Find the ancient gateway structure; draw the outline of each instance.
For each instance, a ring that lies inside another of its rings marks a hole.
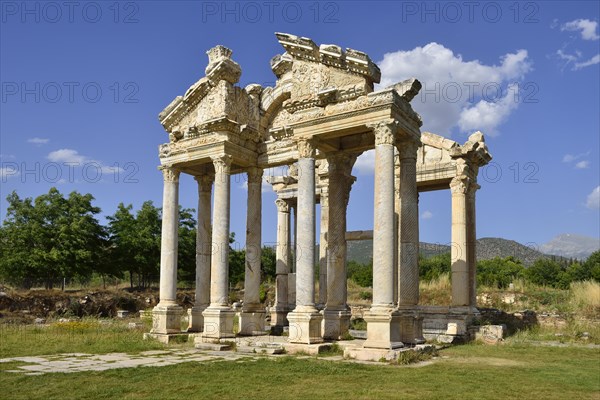
[[[200,332],[202,340],[210,341],[241,335],[264,335],[266,310],[259,300],[261,240],[261,184],[265,168],[289,166],[288,175],[269,179],[278,196],[272,212],[277,212],[277,252],[276,302],[270,310],[273,330],[289,325],[289,342],[308,344],[340,339],[348,333],[350,314],[347,302],[346,249],[347,239],[373,237],[373,302],[365,317],[368,335],[363,348],[387,350],[422,342],[427,328],[453,335],[464,335],[470,318],[475,315],[475,202],[478,168],[491,160],[481,133],[475,133],[462,145],[431,133],[420,133],[421,118],[409,105],[422,86],[413,78],[374,92],[374,84],[380,81],[380,70],[365,53],[332,45],[317,46],[311,39],[280,33],[275,34],[286,52],[271,59],[271,67],[277,78],[274,88],[253,84],[237,87],[242,68],[231,59],[232,51],[220,45],[208,50],[207,74],[160,112],[159,119],[169,135],[169,142],[160,146],[159,155],[164,179],[160,285],[160,302],[154,309],[152,335],[160,338],[181,332],[182,308],[176,304],[179,176],[182,172],[194,176],[198,184],[198,211],[196,293],[195,306],[189,310],[189,332]],[[430,309],[419,305],[418,243],[418,192],[451,188],[452,196],[452,307]],[[243,305],[239,320],[239,332],[234,332],[234,313],[228,299],[228,260],[230,213],[230,176],[244,172],[248,183],[245,281]],[[350,174],[358,155],[373,148],[375,153],[374,225],[372,232],[346,232],[346,210],[354,177]],[[315,288],[316,202],[321,203],[320,280],[318,302]]]

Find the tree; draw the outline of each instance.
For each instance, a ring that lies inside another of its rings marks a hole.
[[[276,277],[276,252],[274,248],[269,246],[263,246],[261,254],[261,264],[262,280],[269,280],[274,281]]]
[[[419,257],[419,274],[421,279],[428,281],[436,279],[441,275],[450,272],[451,268],[451,258],[450,253],[445,253],[426,258]]]
[[[136,223],[135,216],[131,213],[132,205],[125,206],[123,203],[119,203],[117,209],[113,215],[106,218],[109,222],[107,230],[109,234],[109,243],[111,264],[113,264],[116,271],[123,272],[128,270],[130,278],[130,286],[133,287],[133,278],[134,274],[139,272],[135,257],[136,247],[135,249]]]
[[[493,286],[500,288],[507,288],[511,282],[515,279],[523,276],[525,269],[520,260],[518,260],[511,256],[503,258],[497,257],[490,260],[482,260],[477,263],[477,276],[478,284],[482,285]]]
[[[589,272],[591,278],[599,282],[600,282],[600,250],[597,250],[588,257],[584,264],[585,267]]]
[[[352,260],[348,262],[347,269],[347,277],[357,284],[363,287],[372,287],[373,283],[373,270],[372,261],[367,264],[361,264]]]
[[[551,259],[541,258],[534,262],[526,271],[525,276],[531,282],[540,285],[545,285],[555,287],[560,287],[562,279],[564,284],[564,280],[562,274],[564,272],[559,263]]]
[[[82,195],[73,191],[67,199],[55,188],[51,188],[47,194],[40,195],[34,200],[28,198],[21,200],[15,191],[7,197],[8,204],[7,215],[2,231],[2,259],[0,263],[0,269],[5,280],[22,286],[29,287],[38,282],[43,282],[46,288],[51,289],[56,281],[77,278],[84,280],[90,277],[95,264],[99,261],[97,250],[105,237],[105,233],[95,216],[100,212],[99,208],[92,205],[93,198],[91,194]]]
[[[196,221],[193,217],[194,209],[184,209],[180,207],[179,214],[179,229],[178,252],[178,273],[180,281],[195,282],[196,252]]]

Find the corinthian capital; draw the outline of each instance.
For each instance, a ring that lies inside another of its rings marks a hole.
[[[375,145],[381,145],[386,144],[393,145],[395,144],[396,134],[398,127],[397,121],[389,119],[391,120],[381,121],[374,123],[367,124],[367,127],[372,129],[375,136]]]
[[[278,212],[286,213],[289,212],[289,206],[288,202],[282,199],[278,199],[275,201],[276,207],[277,205]]]
[[[416,159],[419,146],[419,143],[412,141],[404,141],[399,143],[397,147],[398,147],[398,151],[400,162],[404,160]]]
[[[232,157],[229,155],[222,155],[218,156],[212,156],[211,159],[213,163],[216,172],[222,172],[227,174],[231,173],[230,172],[232,161]]]
[[[263,175],[263,169],[261,168],[255,167],[251,167],[247,169],[248,184],[255,183],[261,183]]]
[[[297,143],[299,158],[314,158],[315,156],[316,150],[313,141],[309,139],[300,139]]]
[[[164,166],[162,166],[158,168],[162,171],[163,175],[164,182],[171,182],[178,183],[179,181],[180,171],[172,167]]]
[[[198,184],[198,191],[201,192],[207,192],[211,191],[213,182],[214,182],[214,174],[210,173],[212,174],[208,174],[198,175],[194,177]]]

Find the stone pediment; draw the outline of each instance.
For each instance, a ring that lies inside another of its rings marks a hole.
[[[229,127],[233,133],[238,133],[244,130],[254,131],[258,142],[259,106],[259,98],[262,88],[258,85],[249,85],[243,89],[235,85],[239,80],[241,69],[238,64],[230,59],[232,51],[222,46],[217,46],[207,52],[210,61],[206,69],[206,75],[190,87],[183,96],[177,96],[159,115],[159,120],[169,134],[171,143],[184,139],[193,139],[204,133],[210,132],[214,127],[217,121],[230,121]]]

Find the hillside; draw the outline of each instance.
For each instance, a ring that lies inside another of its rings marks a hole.
[[[539,258],[548,257],[548,255],[512,240],[497,238],[482,238],[477,240],[477,258],[481,260],[491,259],[497,257],[505,257],[512,256],[522,261],[526,266],[530,265]],[[365,240],[363,241],[348,241],[348,260],[352,260],[361,263],[367,263],[371,260],[372,254],[372,240]],[[445,253],[451,250],[449,245],[421,242],[420,247],[421,254],[426,257],[430,257],[439,254]]]

